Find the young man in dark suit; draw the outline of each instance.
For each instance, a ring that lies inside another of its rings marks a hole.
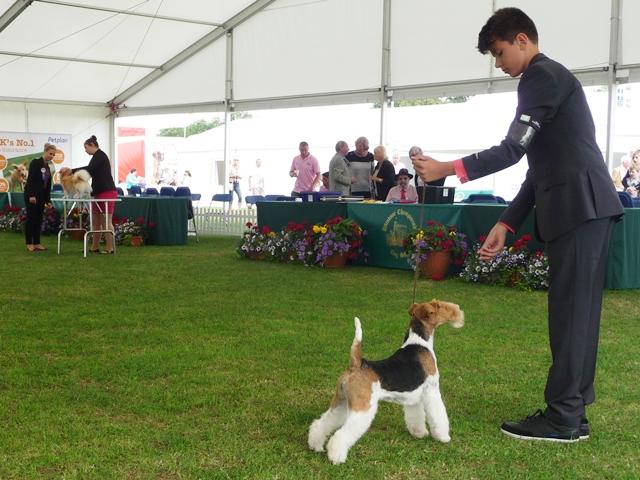
[[[464,182],[485,176],[516,164],[526,153],[529,169],[519,192],[490,232],[479,253],[483,260],[494,258],[504,245],[507,231],[516,232],[535,205],[536,226],[540,237],[545,242],[549,261],[548,319],[552,364],[549,370],[545,392],[546,409],[517,422],[504,422],[500,430],[515,438],[564,442],[572,442],[589,437],[590,429],[584,408],[595,400],[594,383],[601,307],[609,239],[612,223],[622,215],[623,210],[595,139],[595,127],[581,84],[565,67],[539,52],[537,31],[534,23],[524,12],[515,8],[504,8],[495,12],[479,33],[478,49],[483,54],[490,52],[495,59],[495,66],[512,77],[520,77],[516,114],[505,139],[499,145],[453,162],[439,162],[428,156],[419,154],[412,157],[415,169],[425,181],[455,174]]]

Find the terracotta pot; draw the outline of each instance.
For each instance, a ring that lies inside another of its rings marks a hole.
[[[440,280],[444,279],[448,271],[451,261],[451,252],[447,249],[442,251],[434,251],[429,253],[426,259],[419,264],[419,267],[423,277],[434,280]]]
[[[143,238],[140,236],[132,236],[130,242],[131,246],[136,247],[138,247],[142,245],[143,243]]]
[[[71,230],[67,232],[70,238],[74,240],[80,241],[84,240],[85,230]]]
[[[324,259],[323,266],[326,268],[344,268],[346,264],[348,257],[348,252],[338,252],[333,255]]]

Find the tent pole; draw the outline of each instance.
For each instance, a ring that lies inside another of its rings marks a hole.
[[[233,109],[233,33],[230,29],[226,34],[226,41],[225,94],[225,106],[224,129],[224,178],[222,179],[223,191],[225,187],[229,169],[230,145],[230,127],[231,113]]]
[[[390,82],[390,32],[391,10],[391,0],[384,0],[383,5],[383,17],[382,52],[381,77],[380,100],[381,107],[380,112],[380,131],[379,133],[380,145],[385,145],[386,141],[386,116],[387,104],[390,98],[390,93],[387,89]]]
[[[616,74],[619,55],[620,35],[620,18],[621,4],[622,0],[611,0],[610,39],[608,74],[608,102],[606,132],[605,160],[610,171],[613,167],[613,155],[612,136],[615,126],[615,115],[617,96],[617,81]]]

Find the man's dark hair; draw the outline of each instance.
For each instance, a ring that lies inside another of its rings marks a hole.
[[[494,41],[499,40],[513,42],[518,33],[524,33],[533,43],[538,44],[538,33],[534,22],[521,10],[517,8],[503,8],[498,10],[493,14],[482,28],[478,36],[478,43],[477,48],[482,54],[486,54],[490,49]]]

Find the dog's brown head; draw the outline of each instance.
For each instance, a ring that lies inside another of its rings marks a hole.
[[[410,328],[417,334],[425,338],[431,337],[435,329],[439,326],[448,322],[455,328],[461,328],[464,324],[464,313],[457,304],[441,301],[435,299],[430,302],[412,304],[409,310],[411,317]]]
[[[64,168],[60,169],[59,174],[60,177],[64,177],[69,176],[73,174],[71,169],[67,167],[62,167]]]

